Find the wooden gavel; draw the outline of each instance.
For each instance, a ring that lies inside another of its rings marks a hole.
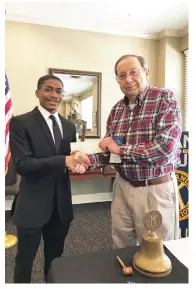
[[[123,275],[131,275],[133,272],[132,267],[126,267],[122,260],[118,257],[120,256],[118,256],[116,257],[122,267],[122,271]]]

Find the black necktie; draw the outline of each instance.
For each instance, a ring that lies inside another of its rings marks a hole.
[[[53,131],[55,143],[57,153],[59,152],[60,144],[61,146],[62,137],[59,126],[54,115],[52,115],[48,116],[52,119],[53,125]]]

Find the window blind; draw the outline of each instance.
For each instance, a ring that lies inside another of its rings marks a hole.
[[[184,78],[185,76],[184,81],[184,130],[188,130],[188,49],[184,51],[185,63]]]

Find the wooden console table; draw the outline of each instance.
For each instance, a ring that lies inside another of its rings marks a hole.
[[[116,170],[112,168],[108,165],[103,168],[96,169],[90,170],[86,172],[83,174],[79,174],[71,173],[70,171],[70,180],[86,180],[91,179],[95,177],[98,177],[104,179],[111,178],[115,178],[116,172]]]

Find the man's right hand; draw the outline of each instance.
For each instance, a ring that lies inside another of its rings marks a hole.
[[[66,156],[65,160],[65,164],[67,168],[73,172],[82,173],[84,173],[87,168],[88,170],[88,166],[89,168],[90,163],[89,159],[87,155],[78,151],[74,153],[73,152],[70,156]]]
[[[79,151],[77,151],[72,155],[74,156],[74,160],[75,160],[77,164],[81,164],[86,168],[88,168],[90,165],[90,161],[87,155],[86,154]]]

